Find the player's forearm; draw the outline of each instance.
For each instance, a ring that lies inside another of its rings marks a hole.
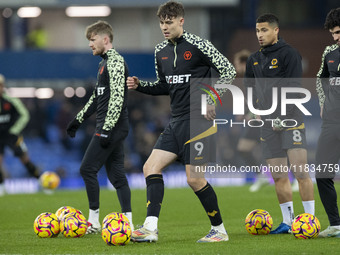
[[[83,123],[84,121],[85,120],[91,116],[96,110],[96,101],[95,94],[94,91],[92,95],[86,104],[85,105],[83,109],[77,114],[76,119],[80,122],[78,123]]]
[[[142,93],[152,95],[169,95],[169,92],[167,84],[161,83],[159,80],[153,83],[151,82],[141,81],[136,90]]]

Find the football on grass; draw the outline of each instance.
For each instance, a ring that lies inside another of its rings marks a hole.
[[[258,209],[251,211],[246,217],[245,221],[245,225],[247,232],[253,235],[265,235],[269,234],[272,228],[273,222],[271,215],[266,211],[262,209]]]
[[[57,217],[54,213],[48,212],[47,212],[39,214],[34,221],[34,230],[37,236],[44,238],[50,238],[58,236],[58,235],[60,231],[59,221]]]
[[[39,179],[41,186],[45,189],[51,189],[51,190],[55,189],[59,186],[60,182],[60,179],[58,175],[54,172],[45,171],[42,175],[41,175]]]
[[[296,239],[312,239],[316,238],[319,234],[320,232],[321,226],[319,221],[315,216],[308,213],[302,213],[304,214],[297,215],[294,220],[292,224],[292,232]]]
[[[102,238],[108,245],[112,245],[116,246],[125,245],[129,243],[131,236],[131,228],[128,220],[126,216],[121,213],[117,213],[115,212],[109,214],[104,218],[102,226]]]
[[[87,222],[87,221],[84,215],[78,212],[72,212],[67,214],[62,218],[62,219],[60,223],[60,232],[66,237],[73,237],[71,238],[83,237],[86,233],[88,227]]]

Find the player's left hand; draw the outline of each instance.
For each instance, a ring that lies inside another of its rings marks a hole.
[[[215,119],[216,116],[215,105],[211,105],[207,104],[207,114],[203,116],[208,120],[211,121]]]
[[[102,148],[107,148],[109,146],[110,142],[110,131],[102,130],[102,131],[99,138],[100,140],[100,144]]]

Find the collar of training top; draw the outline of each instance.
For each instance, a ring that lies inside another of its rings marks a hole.
[[[107,59],[108,58],[107,54],[109,51],[113,51],[116,49],[112,48],[110,49],[104,53],[105,54],[100,55],[103,59]]]
[[[275,44],[266,46],[262,48],[261,49],[260,51],[265,54],[265,53],[270,52],[276,51],[278,49],[284,46],[285,44],[286,46],[286,41],[285,43],[284,39],[280,38],[279,39]]]
[[[174,39],[174,42],[179,43],[185,40],[186,37],[188,33],[184,30],[182,35],[179,37]],[[171,42],[172,44],[174,43],[170,40],[168,40],[170,44]]]

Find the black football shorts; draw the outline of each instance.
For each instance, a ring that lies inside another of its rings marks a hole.
[[[171,152],[178,156],[177,160],[183,164],[188,165],[203,165],[203,164],[216,161],[216,148],[215,135],[213,134],[209,135],[209,130],[213,123],[202,119],[193,121],[194,120],[183,120],[170,122],[159,137],[153,149],[158,149]]]
[[[304,124],[300,124],[302,125],[292,128],[288,128],[281,131],[275,131],[270,127],[261,127],[261,141],[263,153],[264,158],[266,159],[287,157],[287,150],[295,148],[306,148],[306,140]]]

